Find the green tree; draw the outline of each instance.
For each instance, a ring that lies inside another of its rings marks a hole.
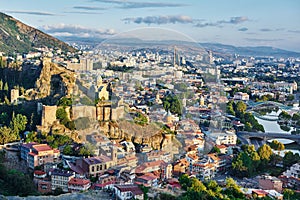
[[[17,114],[16,117],[14,113],[13,112],[12,119],[10,125],[10,127],[13,131],[15,134],[19,135],[21,131],[24,131],[26,127],[26,125],[28,121],[26,116],[21,114]]]
[[[289,167],[291,166],[300,160],[300,157],[298,153],[294,154],[290,151],[286,152],[283,158],[283,163],[285,167]]]
[[[280,151],[285,149],[285,148],[284,144],[278,141],[278,140],[274,140],[270,143],[270,147],[275,150],[279,150]]]
[[[270,146],[266,144],[262,145],[264,146],[259,147],[258,151],[257,151],[260,158],[263,160],[269,161],[272,154],[273,154],[272,150]]]
[[[218,147],[214,146],[210,152],[211,153],[219,153],[217,154],[221,153],[220,149]]]
[[[3,82],[1,78],[0,81],[0,90],[3,90]]]
[[[5,82],[3,90],[8,91],[9,87],[8,88],[8,84],[9,83]]]
[[[179,177],[179,182],[182,188],[182,189],[187,190],[187,188],[191,186],[191,184],[189,176],[186,174],[184,174]]]
[[[247,105],[242,101],[238,101],[236,105],[236,111],[240,112],[241,113],[245,113],[246,109],[247,109]]]
[[[4,144],[9,142],[16,141],[17,139],[16,134],[13,133],[11,129],[12,128],[10,128],[6,126],[2,126],[4,127],[0,127],[0,144]]]
[[[73,150],[71,146],[70,145],[66,145],[63,150],[63,154],[68,155],[73,155]]]
[[[195,177],[190,179],[191,183],[191,185],[192,186],[188,187],[188,191],[201,192],[207,191],[206,190],[206,188],[204,184],[196,178]]]
[[[279,119],[288,120],[290,120],[292,118],[286,111],[282,111],[279,115]]]
[[[300,119],[300,114],[296,113],[294,115],[293,113],[292,120],[295,121],[299,121]]]
[[[226,178],[225,183],[225,189],[226,187],[225,194],[227,194],[230,198],[231,199],[232,197],[239,198],[243,198],[244,196],[240,188],[232,178]]]

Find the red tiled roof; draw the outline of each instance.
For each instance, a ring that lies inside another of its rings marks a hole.
[[[97,164],[102,163],[108,162],[112,160],[108,157],[103,155],[101,156],[96,157],[84,158],[83,161],[85,162],[89,165]]]
[[[22,146],[28,148],[28,149],[32,147],[32,146],[38,144],[35,142],[31,142],[29,143],[23,143]]]
[[[216,147],[220,149],[224,148],[228,148],[224,145],[216,145]]]
[[[90,183],[90,180],[85,179],[73,178],[68,182],[68,184],[77,185],[86,185]]]
[[[259,195],[266,195],[269,193],[263,190],[253,190],[253,192]]]
[[[46,174],[46,172],[39,170],[35,170],[34,173],[36,175],[42,175]]]
[[[35,150],[39,152],[40,151],[49,151],[53,149],[48,145],[46,144],[37,144],[39,145],[34,145],[32,146]]]

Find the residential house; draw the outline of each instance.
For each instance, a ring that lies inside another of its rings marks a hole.
[[[154,187],[158,186],[159,178],[159,177],[151,173],[147,173],[141,176],[137,177],[136,178],[136,179],[135,183],[139,185],[140,184],[141,184],[148,187]]]
[[[86,175],[90,176],[94,176],[102,174],[111,167],[116,165],[117,160],[116,155],[116,153],[113,153],[113,159],[103,155],[95,157],[84,158],[76,160],[76,166],[80,167]]]
[[[144,198],[144,194],[142,190],[136,185],[129,185],[125,184],[127,185],[116,185],[115,184],[114,189],[117,199],[122,200],[127,200],[132,199],[143,200]]]
[[[290,167],[291,168],[284,172],[283,171],[283,176],[287,177],[287,182],[288,180],[287,186],[291,188],[293,188],[297,190],[300,190],[300,164],[299,162],[295,164]]]
[[[281,180],[275,177],[271,176],[264,175],[262,176],[258,179],[259,185],[260,188],[264,190],[276,190],[278,192],[282,192],[282,188],[283,184]]]
[[[59,157],[60,153],[60,151],[56,149],[52,149],[49,145],[45,144],[27,143],[29,144],[23,144],[21,147],[21,158],[27,161],[27,164],[29,168],[34,169],[34,167],[46,164],[47,163],[52,163],[57,161]]]
[[[71,173],[71,172],[58,169],[56,169],[51,172],[50,171],[51,180],[52,190],[54,190],[58,188],[61,188],[64,192],[68,192],[69,191],[68,186],[69,181],[73,178],[75,177],[75,173]]]
[[[189,162],[185,159],[187,158],[184,158],[179,160],[174,164],[173,169],[173,173],[174,175],[179,176],[186,173],[189,167]]]
[[[69,192],[79,192],[88,190],[91,186],[91,184],[90,180],[86,179],[76,178],[71,178],[68,183],[68,188]]]

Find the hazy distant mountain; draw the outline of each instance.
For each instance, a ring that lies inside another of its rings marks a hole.
[[[12,17],[0,12],[0,52],[10,53],[17,52],[21,53],[30,51],[35,47],[44,47],[42,46],[51,47],[56,47],[60,48],[65,51],[74,51],[76,50],[65,43],[49,35],[44,33],[41,31],[27,25],[19,21]]]
[[[200,43],[201,46],[206,49],[215,52],[226,54],[238,54],[244,56],[250,56],[263,57],[267,56],[282,57],[300,57],[300,53],[298,52],[289,51],[277,48],[270,47],[268,46],[248,47],[238,47],[230,45],[226,45],[217,43]]]

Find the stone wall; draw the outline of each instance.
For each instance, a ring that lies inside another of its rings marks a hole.
[[[94,106],[78,105],[73,105],[72,108],[72,120],[75,120],[81,117],[87,117],[91,119],[92,120],[96,120],[96,107]]]
[[[56,120],[56,112],[57,108],[56,104],[55,106],[49,106],[43,105],[42,112],[42,124],[40,125],[45,126],[51,126]]]

